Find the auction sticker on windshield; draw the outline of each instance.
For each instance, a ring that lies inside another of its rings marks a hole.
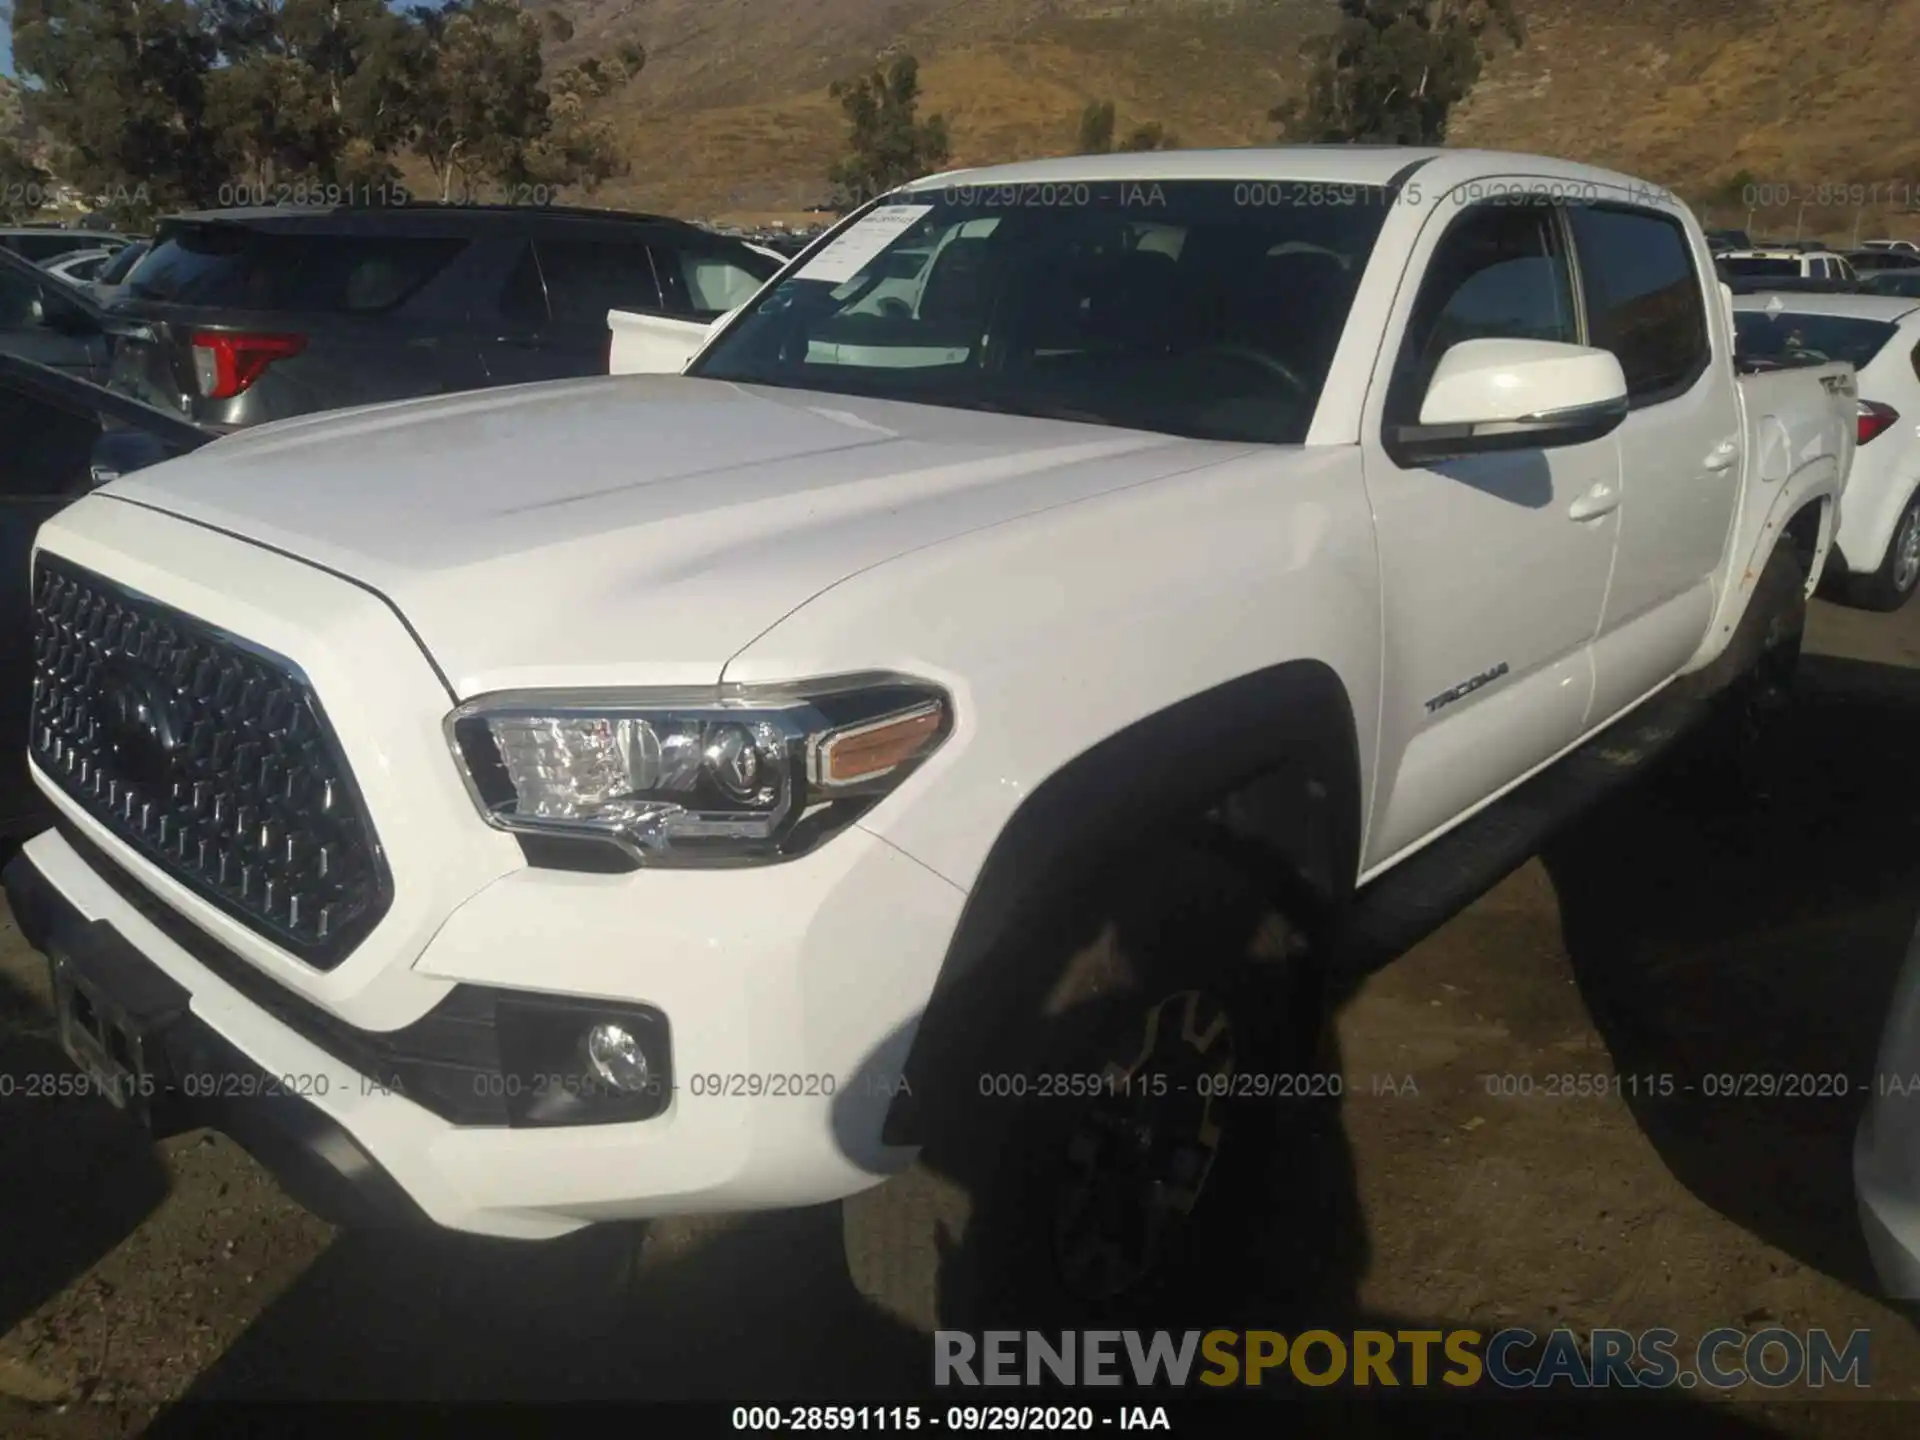
[[[884,250],[933,209],[931,205],[903,205],[879,206],[855,223],[821,250],[794,278],[842,283],[851,279]]]

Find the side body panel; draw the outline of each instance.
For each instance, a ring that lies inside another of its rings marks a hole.
[[[1577,520],[1568,512],[1584,497],[1619,487],[1619,451],[1614,435],[1582,444],[1470,456],[1429,466],[1400,464],[1385,446],[1388,392],[1425,274],[1439,246],[1457,225],[1502,212],[1450,193],[1432,193],[1377,354],[1362,419],[1362,447],[1381,560],[1385,650],[1376,783],[1362,869],[1370,874],[1575,742],[1588,716],[1593,690],[1592,645],[1604,605],[1619,527],[1617,511]],[[1493,177],[1518,188],[1533,177]]]
[[[1716,606],[1708,634],[1681,671],[1690,674],[1715,661],[1730,644],[1767,559],[1794,517],[1809,506],[1825,504],[1816,559],[1822,561],[1832,538],[1833,512],[1842,499],[1854,452],[1856,379],[1851,365],[1834,365],[1738,377],[1736,388],[1743,411],[1742,426],[1748,458],[1742,480],[1740,507],[1725,561],[1715,580]],[[1808,580],[1810,591],[1820,580],[1818,562]]]
[[[1380,624],[1377,558],[1357,450],[1311,447],[1255,453],[1206,470],[1142,484],[1005,525],[992,526],[874,567],[837,584],[766,632],[728,663],[725,681],[748,683],[861,668],[886,668],[949,686],[957,715],[955,733],[921,770],[865,818],[864,825],[955,884],[970,889],[1008,820],[1038,786],[1098,743],[1183,700],[1294,658],[1312,657],[1336,676],[1351,706],[1359,756],[1371,755],[1379,700]],[[1174,744],[1154,762],[1176,774],[1195,763]],[[1155,778],[1121,771],[1108,781],[1120,793]],[[1249,715],[1242,721],[1280,733],[1285,715]]]

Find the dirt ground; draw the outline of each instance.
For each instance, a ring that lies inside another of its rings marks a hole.
[[[1857,1100],[1660,1098],[1549,1098],[1547,1076],[1764,1072],[1870,1073],[1886,1000],[1920,908],[1920,612],[1876,617],[1817,606],[1792,763],[1766,801],[1738,814],[1691,814],[1646,785],[1619,796],[1357,994],[1339,1020],[1348,1095],[1328,1163],[1303,1176],[1329,1273],[1315,1277],[1325,1325],[1671,1328],[1690,1338],[1720,1326],[1873,1331],[1872,1397],[1920,1399],[1920,1334],[1875,1295],[1855,1219],[1848,1158]],[[531,1251],[470,1241],[335,1234],[291,1205],[245,1154],[211,1135],[179,1137],[154,1153],[98,1102],[0,1099],[0,1436],[94,1439],[135,1434],[173,1398],[860,1398],[913,1387],[929,1372],[928,1342],[863,1305],[847,1283],[833,1208],[728,1223],[661,1225],[646,1239],[618,1314],[595,1302],[609,1257],[594,1239]],[[1910,1434],[1920,1412],[1799,1392],[1786,1402],[1746,1388],[1692,1412],[1754,1435]],[[0,935],[0,1075],[62,1068],[46,1029],[41,970],[9,923]],[[1532,1096],[1490,1094],[1500,1075],[1531,1079]]]

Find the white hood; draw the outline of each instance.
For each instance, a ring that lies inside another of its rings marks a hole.
[[[1246,448],[1088,425],[666,376],[621,376],[496,390],[358,409],[264,426],[116,482],[102,491],[230,532],[362,581],[395,603],[462,697],[511,683],[561,683],[570,670],[631,673],[636,684],[668,674],[716,679],[728,659],[782,617],[848,575],[957,534],[1244,453]]]

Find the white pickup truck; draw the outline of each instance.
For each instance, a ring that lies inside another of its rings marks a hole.
[[[1403,945],[1526,858],[1593,774],[1644,751],[1606,738],[1726,692],[1763,698],[1790,666],[1852,456],[1856,405],[1849,366],[1737,375],[1728,301],[1693,215],[1632,177],[1524,155],[1343,146],[1076,158],[928,178],[845,220],[722,325],[681,374],[606,377],[391,404],[267,425],[110,484],[51,520],[36,546],[33,771],[60,816],[5,872],[14,915],[51,964],[65,1044],[105,1091],[159,1128],[225,1127],[319,1210],[540,1240],[600,1222],[846,1200],[850,1261],[866,1289],[926,1323],[943,1282],[936,1231],[964,1199],[968,1289],[945,1277],[949,1320],[998,1286],[1094,1308],[1238,1266],[1232,1184],[1314,1095],[1320,968]]]

